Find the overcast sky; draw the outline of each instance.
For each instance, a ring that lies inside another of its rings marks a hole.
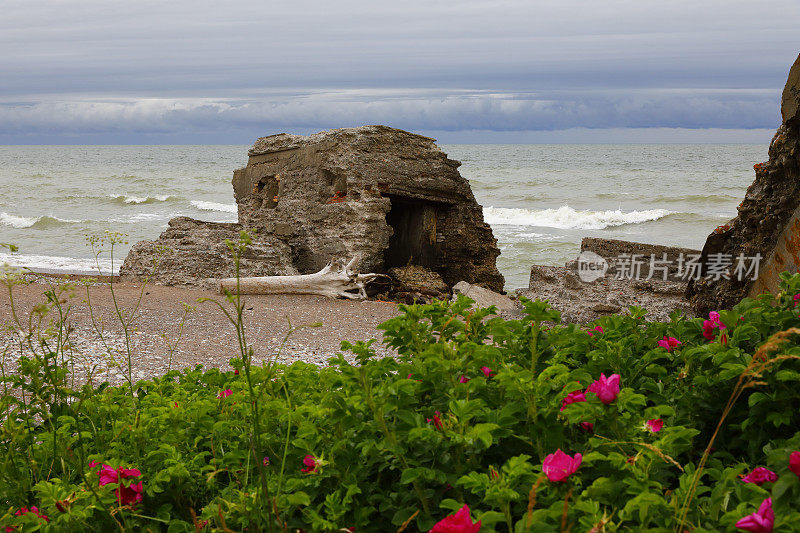
[[[435,136],[443,142],[593,142],[670,141],[767,142],[780,121],[779,100],[788,70],[800,51],[800,0],[550,1],[395,0],[390,2],[313,0],[270,1],[142,0],[0,0],[0,143],[195,143],[250,144],[255,137],[284,131],[306,133],[329,128],[381,123]]]

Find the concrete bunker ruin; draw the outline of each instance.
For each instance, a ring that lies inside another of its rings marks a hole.
[[[367,126],[332,130],[308,136],[281,134],[258,138],[248,153],[248,165],[234,172],[232,183],[238,210],[238,224],[223,225],[184,218],[174,219],[157,242],[145,241],[134,246],[121,269],[122,275],[145,276],[157,243],[173,250],[164,260],[165,274],[156,274],[156,282],[171,284],[205,284],[209,280],[233,276],[232,262],[226,259],[222,236],[245,228],[255,234],[253,257],[245,258],[243,275],[258,276],[316,273],[333,258],[360,257],[360,271],[384,273],[395,267],[419,265],[437,273],[450,287],[462,280],[500,292],[505,282],[495,263],[500,250],[467,181],[458,173],[459,162],[448,158],[430,138],[383,126]]]

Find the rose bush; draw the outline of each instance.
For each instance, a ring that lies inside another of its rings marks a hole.
[[[675,315],[666,323],[645,323],[643,309],[601,318],[589,329],[560,322],[559,314],[545,303],[525,301],[525,318],[507,321],[494,316],[492,309],[471,309],[469,299],[401,307],[402,314],[381,325],[384,342],[398,351],[395,358],[377,358],[369,342],[346,343],[325,369],[303,363],[256,366],[235,358],[229,370],[193,368],[123,386],[69,384],[69,365],[46,341],[39,357],[20,358],[18,370],[4,375],[0,497],[4,506],[0,526],[18,530],[63,531],[156,530],[175,531],[332,531],[352,528],[356,531],[431,531],[563,531],[790,531],[800,527],[800,337],[791,329],[800,325],[793,295],[800,293],[800,276],[785,276],[779,297],[750,299],[706,319]]]

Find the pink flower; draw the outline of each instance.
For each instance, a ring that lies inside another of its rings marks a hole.
[[[94,460],[90,462],[88,466],[90,467],[88,468],[94,468],[100,465],[100,463]]]
[[[317,468],[317,464],[316,459],[313,455],[307,454],[303,460],[303,464],[306,466],[300,470],[303,473],[315,473]]]
[[[270,460],[269,456],[264,456],[262,462],[263,466],[265,466],[265,467],[270,465]]]
[[[775,473],[763,467],[756,467],[748,474],[742,477],[742,481],[746,483],[753,483],[759,486],[763,485],[766,482],[773,482],[777,481],[778,477]]]
[[[104,486],[108,484],[115,483],[119,485],[115,491],[118,502],[122,505],[132,505],[142,501],[143,484],[141,480],[135,484],[126,485],[122,480],[139,477],[143,474],[137,469],[128,469],[120,467],[116,469],[108,465],[103,465],[99,473],[99,486]]]
[[[428,418],[427,421],[428,423],[433,422],[434,426],[437,430],[442,430],[443,428],[443,424],[441,419],[440,416],[441,413],[437,410],[432,418]]]
[[[217,396],[218,399],[226,398],[232,394],[233,394],[232,390],[230,389],[226,389],[224,390],[219,392]]]
[[[141,501],[143,498],[142,494],[143,490],[143,481],[138,482],[129,486],[121,485],[116,490],[118,500],[121,505],[133,505]]]
[[[581,422],[580,424],[581,428],[588,432],[593,432],[594,423],[590,422]]]
[[[772,502],[771,498],[766,498],[761,504],[757,512],[746,516],[736,522],[735,527],[742,530],[757,533],[772,533],[774,525],[774,513],[772,507]]]
[[[470,508],[465,504],[458,512],[443,519],[434,525],[429,533],[477,533],[481,528],[481,521],[473,523],[470,514]]]
[[[234,371],[234,375],[239,375],[239,373],[240,373],[238,369],[235,369]]]
[[[793,295],[794,307],[797,307],[800,302],[800,293]]]
[[[602,372],[600,378],[591,384],[588,388],[586,392],[590,392],[595,393],[602,403],[608,404],[614,401],[617,397],[620,391],[619,387],[621,378],[619,374],[614,374],[607,378]]]
[[[660,431],[663,427],[664,423],[662,419],[652,419],[645,422],[651,432],[655,433]]]
[[[799,477],[800,477],[800,451],[794,451],[790,453],[789,463],[789,467],[788,465],[789,470]]]
[[[709,313],[709,319],[703,322],[703,336],[709,340],[713,340],[716,335],[713,330],[718,328],[719,330],[726,329],[726,327],[721,321],[720,316],[718,312],[713,311]]]
[[[547,455],[543,462],[543,471],[551,482],[562,482],[577,470],[582,461],[582,454],[576,453],[573,458],[559,449],[553,454]]]
[[[103,486],[112,483],[118,483],[119,475],[116,469],[108,465],[103,465],[99,473],[99,486]]]
[[[665,348],[669,353],[674,348],[681,344],[682,342],[673,337],[669,337],[665,335],[662,340],[657,341],[658,346]]]
[[[36,506],[32,506],[29,508],[24,506],[15,512],[15,516],[22,516],[29,513],[33,514],[38,517],[49,523],[49,518],[45,515],[41,514],[39,510]]]
[[[486,378],[489,378],[493,376],[495,374],[494,373],[490,368],[486,366],[482,366],[481,369]]]
[[[460,375],[462,376],[459,379],[459,383],[466,383],[470,381],[471,380],[464,375]]]
[[[44,520],[45,522],[49,522],[49,519],[46,515],[40,514],[39,510],[36,506],[32,506],[29,508],[24,506],[15,512],[15,516],[21,516],[25,515],[29,513],[33,514],[39,518]],[[16,528],[13,526],[6,526],[4,530],[6,533],[16,531]]]
[[[562,400],[560,411],[564,411],[568,405],[575,403],[585,402],[586,398],[584,392],[578,390],[570,393]]]
[[[594,335],[593,332],[604,333],[604,331],[602,327],[601,326],[597,326],[591,330],[587,331],[588,335],[591,337]]]

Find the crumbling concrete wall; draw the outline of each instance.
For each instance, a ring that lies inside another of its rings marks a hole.
[[[697,256],[701,253],[697,250],[601,238],[583,238],[580,253],[589,252],[605,260],[608,266],[602,275],[591,281],[585,281],[578,270],[580,263],[578,259],[568,262],[564,267],[532,265],[528,289],[516,290],[517,295],[533,299],[548,300],[553,307],[562,312],[562,321],[585,324],[607,315],[623,312],[631,305],[644,307],[648,312],[645,318],[649,321],[668,321],[670,313],[677,310],[691,317],[693,311],[683,297],[687,284],[686,280],[678,270],[680,257]],[[626,260],[637,255],[643,262],[637,272],[619,270],[619,259]],[[666,256],[666,270],[656,269],[650,274],[650,257],[663,261]]]
[[[692,265],[702,255],[700,251],[686,248],[611,239],[587,237],[582,239],[581,246],[581,252],[593,252],[605,259],[608,265],[605,276],[610,278],[671,281],[686,285],[692,272]]]
[[[476,201],[468,183],[458,172],[459,162],[451,159],[429,138],[385,126],[365,126],[327,131],[308,136],[281,134],[258,139],[250,150],[247,166],[234,172],[233,185],[240,226],[256,232],[255,243],[272,252],[258,275],[283,274],[288,268],[302,274],[318,271],[333,257],[348,258],[359,255],[361,272],[386,272],[393,267],[415,264],[434,270],[450,286],[462,280],[498,291],[502,290],[505,280],[496,268],[498,249],[490,227],[483,220],[482,208]],[[147,259],[145,245],[137,245],[126,260],[120,273],[139,273]],[[180,248],[183,244],[165,234],[166,244]]]
[[[186,285],[207,288],[215,288],[217,279],[231,277],[235,274],[234,260],[226,244],[226,239],[238,243],[242,225],[234,223],[221,223],[200,221],[186,217],[176,217],[169,221],[167,230],[163,232],[157,241],[140,241],[133,246],[120,270],[120,275],[140,279],[152,277],[153,281],[166,285]],[[240,261],[240,276],[281,275],[291,275],[298,273],[288,259],[291,255],[287,245],[276,239],[257,239],[248,247]]]
[[[704,265],[709,265],[714,257],[731,258],[732,262],[726,278],[705,278],[689,283],[686,295],[698,313],[706,313],[711,310],[731,307],[747,296],[753,296],[766,292],[776,292],[779,283],[778,274],[783,271],[797,272],[800,265],[800,55],[790,70],[782,96],[781,110],[782,122],[770,144],[768,161],[754,166],[756,176],[738,209],[738,215],[727,224],[719,227],[708,238],[703,249],[701,260]],[[756,281],[752,280],[755,272],[748,272],[758,256],[762,257]],[[740,256],[746,259],[740,276],[736,271]]]

